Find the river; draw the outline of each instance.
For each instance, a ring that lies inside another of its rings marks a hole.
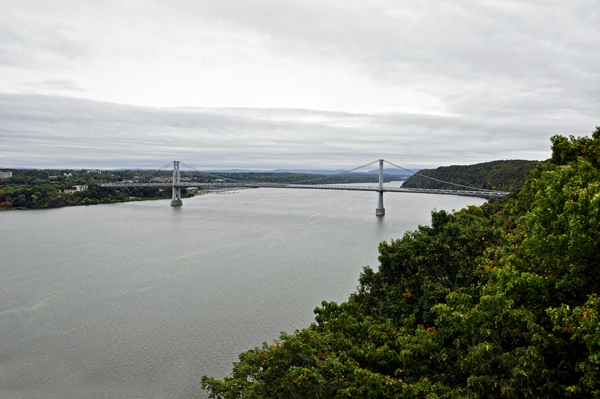
[[[385,193],[386,216],[376,218],[377,192],[274,189],[244,189],[232,194],[209,194],[184,200],[183,208],[170,207],[168,200],[37,210],[0,212],[0,399],[75,398],[207,398],[200,388],[200,377],[205,374],[219,378],[228,375],[239,353],[277,338],[281,331],[292,332],[313,322],[313,310],[322,300],[344,302],[355,289],[362,266],[369,265],[376,269],[378,242],[402,237],[403,233],[429,221],[433,208],[451,210],[484,203],[483,199],[442,195]]]

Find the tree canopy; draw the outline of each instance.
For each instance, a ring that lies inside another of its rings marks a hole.
[[[444,189],[462,189],[462,187],[452,185],[429,179],[422,176],[426,176],[449,182],[478,188],[508,191],[514,190],[522,186],[529,176],[530,172],[536,167],[538,161],[514,160],[501,160],[471,165],[457,165],[445,167],[440,167],[436,169],[425,169],[407,179],[402,187],[413,188]]]
[[[431,226],[422,226],[399,239],[380,243],[379,269],[364,268],[359,280],[359,289],[344,303],[324,302],[315,311],[315,322],[304,329],[281,335],[280,339],[241,354],[230,376],[221,381],[204,375],[201,385],[214,398],[600,398],[600,274],[600,127],[590,137],[552,137],[552,159],[538,165],[518,192],[503,200],[454,212],[432,212]]]

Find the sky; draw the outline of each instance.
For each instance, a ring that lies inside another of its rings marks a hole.
[[[550,139],[554,134],[588,136],[600,122],[600,3],[596,0],[450,1],[324,0],[103,0],[0,0],[0,167],[63,168],[157,168],[175,159],[202,169],[252,169],[348,169],[382,158],[404,167],[419,168],[485,162],[500,159],[546,160],[550,155]]]

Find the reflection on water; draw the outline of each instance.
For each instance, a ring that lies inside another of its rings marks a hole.
[[[343,302],[356,287],[359,274],[365,265],[377,266],[377,246],[380,241],[400,237],[405,231],[429,222],[431,209],[459,209],[467,205],[484,203],[482,199],[439,195],[390,193],[385,195],[386,217],[376,218],[377,193],[341,191],[260,189],[240,191],[238,195],[207,195],[184,200],[183,208],[170,207],[168,200],[32,211],[0,213],[2,251],[0,255],[0,398],[188,398],[205,397],[199,387],[200,376],[206,374],[217,377],[228,375],[239,353],[277,337],[280,331],[290,332],[309,325],[313,318],[312,310],[323,300]]]

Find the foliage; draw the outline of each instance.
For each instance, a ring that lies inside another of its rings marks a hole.
[[[116,188],[103,188],[97,185],[90,185],[88,190],[69,194],[60,193],[59,190],[73,187],[70,185],[54,185],[46,184],[44,185],[12,185],[0,189],[0,201],[10,203],[15,207],[35,208],[52,208],[58,197],[63,197],[62,206],[85,205],[90,205],[104,203],[124,202],[139,199],[166,199],[171,198],[171,194],[170,190],[156,187],[142,187],[128,188],[124,187]],[[189,196],[186,190],[182,188],[182,196]]]
[[[149,182],[151,177],[170,177],[169,171],[139,170],[100,171],[98,170],[8,169],[2,169],[13,173],[13,177],[0,180],[0,201],[7,201],[12,202],[14,207],[25,208],[52,208],[58,206],[86,205],[103,203],[124,202],[132,200],[159,199],[166,199],[171,197],[170,189],[157,187],[136,187],[102,188],[99,184],[124,181],[139,182]],[[378,181],[378,175],[349,174],[329,177],[323,179],[323,175],[291,173],[250,172],[209,174],[201,172],[191,172],[181,171],[182,180],[197,183],[213,182],[218,178],[229,178],[241,181],[254,182],[271,182],[286,183],[306,180],[319,179],[316,183],[349,183]],[[62,190],[85,184],[89,185],[89,190],[72,194],[59,194]],[[182,197],[189,197],[194,195],[182,187]],[[63,196],[64,200],[59,201],[58,195]]]
[[[566,388],[568,392],[574,393],[587,393],[595,398],[600,397],[600,348],[600,321],[598,313],[600,310],[600,300],[596,294],[590,296],[588,301],[584,304],[571,309],[568,305],[563,305],[559,308],[554,308],[548,310],[554,324],[555,331],[567,334],[573,343],[579,343],[585,345],[583,352],[587,355],[579,358],[575,368],[581,375],[580,379]]]
[[[600,131],[599,127],[591,138],[552,137],[553,155],[548,163],[538,165],[519,191],[503,200],[454,212],[432,212],[432,226],[422,226],[399,239],[381,243],[378,271],[366,267],[361,275],[358,291],[342,304],[324,302],[316,310],[315,323],[290,335],[282,334],[279,341],[242,353],[231,374],[222,381],[204,376],[201,383],[212,398],[398,398],[600,398],[600,300],[597,295],[600,288],[600,163]]]
[[[13,177],[0,180],[1,184],[6,186],[17,185],[40,185],[51,184],[66,185],[95,184],[124,181],[144,181],[149,177],[171,177],[170,171],[145,170],[115,170],[111,171],[64,170],[46,169],[42,170],[36,169],[16,169],[4,168],[1,170],[13,172]],[[291,182],[319,179],[317,183],[351,183],[374,182],[378,181],[378,175],[374,174],[351,173],[340,175],[336,175],[328,177],[320,174],[260,172],[226,172],[212,173],[181,171],[181,178],[198,183],[213,182],[217,179],[231,179],[248,182],[293,183]],[[388,181],[395,177],[386,175],[384,180]]]
[[[534,169],[538,162],[534,161],[516,160],[503,160],[464,166],[456,166],[441,167],[434,169],[425,169],[418,172],[422,175],[454,183],[478,188],[508,191],[514,190],[520,187],[529,176],[529,173]],[[402,187],[413,188],[444,189],[464,189],[459,186],[454,186],[429,179],[415,174],[405,181]]]
[[[3,188],[0,188],[0,201],[7,203],[12,203],[12,207],[19,207],[38,208],[43,207],[53,199],[56,195],[56,188],[51,185],[29,186],[18,186],[14,185]]]

